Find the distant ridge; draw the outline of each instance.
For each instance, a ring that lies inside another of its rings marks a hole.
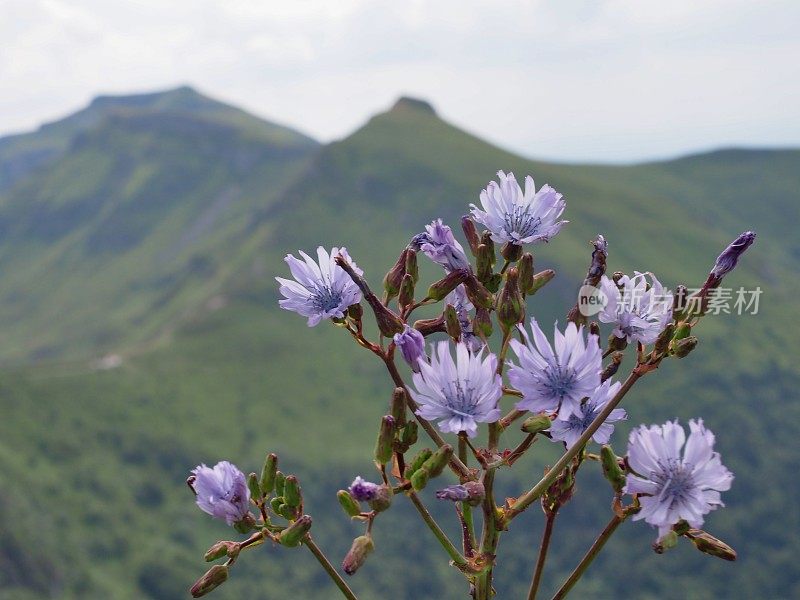
[[[433,115],[437,115],[436,111],[431,103],[425,100],[406,96],[402,96],[396,101],[391,110],[396,111],[411,110],[427,112]]]

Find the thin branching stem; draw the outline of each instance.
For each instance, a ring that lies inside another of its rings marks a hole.
[[[460,567],[467,565],[467,561],[450,540],[423,504],[421,500],[414,491],[408,491],[408,496],[426,524],[455,564]]]
[[[549,547],[556,515],[558,513],[552,512],[546,516],[545,526],[542,537],[534,573],[528,595],[528,600],[535,600],[539,587]]]
[[[303,543],[314,556],[342,593],[347,600],[359,600],[353,592],[348,585],[330,562],[322,551],[313,540],[309,534],[304,538]]]

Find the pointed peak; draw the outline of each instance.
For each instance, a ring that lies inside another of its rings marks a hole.
[[[89,108],[194,108],[201,104],[211,104],[217,102],[203,95],[191,86],[184,85],[175,88],[159,91],[135,94],[101,95],[94,97]]]
[[[432,104],[425,100],[411,97],[409,96],[402,96],[396,101],[391,110],[391,112],[412,110],[418,112],[424,112],[435,116],[436,112]]]

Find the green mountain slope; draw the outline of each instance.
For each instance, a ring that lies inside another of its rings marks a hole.
[[[794,536],[800,520],[792,502],[800,487],[788,473],[796,461],[800,416],[794,393],[800,378],[790,347],[799,332],[795,323],[797,254],[790,224],[798,218],[800,152],[721,152],[669,162],[623,167],[548,164],[519,158],[445,123],[424,103],[403,100],[349,137],[272,172],[265,157],[256,168],[237,170],[235,157],[264,149],[238,128],[221,130],[195,116],[117,116],[81,139],[45,177],[54,190],[68,190],[47,208],[93,206],[62,233],[70,208],[44,228],[20,206],[35,203],[41,184],[22,180],[0,213],[7,236],[28,250],[14,254],[10,240],[0,250],[0,322],[12,346],[7,356],[28,356],[50,343],[66,362],[7,367],[0,377],[0,597],[180,598],[203,568],[200,557],[209,544],[230,532],[195,509],[182,483],[192,465],[226,458],[255,471],[267,450],[280,452],[285,468],[301,475],[319,543],[338,559],[358,530],[339,511],[333,495],[358,473],[369,474],[374,431],[392,388],[379,365],[331,325],[308,329],[303,318],[278,310],[274,275],[284,273],[285,253],[344,243],[376,288],[403,243],[437,215],[454,224],[498,168],[532,176],[566,193],[570,223],[552,243],[536,248],[537,268],[555,267],[560,275],[530,303],[527,311],[545,322],[561,319],[586,268],[589,239],[601,231],[610,240],[610,270],[652,269],[667,286],[700,284],[720,249],[739,231],[755,227],[760,239],[726,283],[764,288],[759,315],[719,315],[701,324],[701,345],[687,360],[664,366],[629,395],[630,422],[614,435],[620,449],[632,424],[703,415],[736,479],[724,509],[710,515],[708,528],[738,548],[740,562],[722,564],[685,547],[658,557],[648,550],[655,533],[642,523],[627,524],[576,591],[584,597],[691,598],[740,597],[780,598],[799,594]],[[408,507],[401,500],[376,527],[377,552],[352,582],[361,598],[460,598],[459,577],[444,563],[426,529],[403,520]],[[214,594],[219,598],[264,597],[332,598],[335,593],[303,552],[266,548],[241,559],[234,578]],[[555,589],[608,518],[608,486],[588,469],[557,527],[558,548],[545,575],[545,594]],[[498,568],[499,598],[524,597],[540,527],[536,507],[505,540]],[[171,261],[162,258],[233,180],[243,187],[232,221]],[[151,214],[131,177],[102,176],[100,184],[85,184],[102,160],[157,172],[149,190],[168,188]],[[557,454],[543,443],[522,467],[525,481],[503,473],[500,494],[514,496]],[[120,352],[125,361],[115,370],[93,370],[84,357],[102,350]],[[117,331],[116,335],[89,340],[85,331]],[[13,294],[27,295],[14,314]],[[430,280],[438,273],[426,264],[422,275]],[[158,279],[178,270],[183,280]]]

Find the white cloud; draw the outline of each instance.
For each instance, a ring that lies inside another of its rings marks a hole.
[[[296,126],[324,140],[344,136],[403,92],[429,98],[443,116],[495,142],[532,156],[569,160],[632,160],[730,144],[800,145],[800,60],[800,3],[791,0],[758,3],[747,0],[674,0],[664,4],[630,0],[504,1],[455,0],[394,2],[370,0],[219,1],[207,0],[0,0],[0,132],[24,130],[78,108],[98,93],[124,93],[190,83],[209,93],[272,119]]]

